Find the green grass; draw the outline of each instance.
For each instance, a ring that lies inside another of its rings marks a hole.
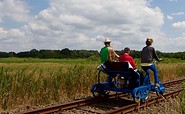
[[[45,59],[33,58],[19,58],[12,57],[8,58],[0,58],[0,63],[60,63],[65,64],[63,63],[70,64],[80,64],[95,63],[99,64],[100,62],[99,58],[91,57],[84,59],[78,58],[80,59],[51,59],[53,58],[49,59]],[[163,60],[159,63],[180,63],[185,62],[185,60],[178,59],[172,58],[163,58]],[[135,59],[136,64],[140,64],[140,59],[138,58]]]
[[[91,58],[89,59],[90,58],[84,59],[79,59],[81,58],[77,59],[47,59],[31,58],[19,58],[11,57],[9,58],[0,58],[0,63],[55,63],[70,64],[83,64],[92,63],[97,62],[95,63],[101,62],[96,60],[91,60]]]
[[[90,90],[92,84],[97,82],[97,78],[96,76],[97,72],[96,67],[98,65],[90,64],[71,64],[49,63],[7,63],[0,63],[0,107],[4,110],[10,109],[20,105],[40,105],[56,103],[60,101],[63,101],[80,97],[87,95],[91,95]]]
[[[91,96],[90,90],[92,84],[97,83],[97,71],[96,67],[99,65],[100,61],[93,58],[81,59],[46,59],[24,58],[0,58],[0,107],[3,110],[8,110],[16,108],[21,105],[23,106],[32,105],[32,106],[37,105],[43,105],[55,103],[72,99],[79,98],[87,96]],[[157,66],[159,73],[159,78],[162,80],[167,80],[167,79],[171,80],[176,78],[180,76],[185,76],[185,62],[180,62],[177,60],[172,60],[172,63],[168,58],[168,62],[160,62]],[[102,80],[106,79],[105,73],[101,78]],[[139,59],[136,59],[136,63],[139,64]]]

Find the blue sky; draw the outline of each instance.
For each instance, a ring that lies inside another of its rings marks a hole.
[[[164,20],[165,22],[163,26],[162,27],[163,32],[164,32],[170,36],[177,37],[181,34],[181,30],[175,30],[175,33],[174,31],[174,27],[173,29],[172,24],[177,22],[181,22],[185,21],[185,10],[184,5],[185,1],[183,0],[153,0],[151,3],[152,6],[154,7],[158,6],[164,14],[165,16]],[[170,17],[174,19],[169,19]]]
[[[129,47],[133,50],[141,50],[145,45],[146,38],[150,37],[154,39],[153,45],[155,49],[164,52],[180,52],[185,51],[185,10],[184,6],[185,2],[184,0],[114,0],[116,1],[108,0],[58,0],[0,0],[0,51],[8,52],[13,51],[15,52],[28,51],[32,49],[38,49],[36,50],[45,49],[60,50],[65,48],[74,49],[100,50],[103,46],[103,39],[108,38],[112,41],[111,46],[116,50],[121,50],[125,47]]]
[[[32,15],[36,15],[41,11],[48,8],[49,6],[49,0],[25,0],[30,8],[31,12]]]

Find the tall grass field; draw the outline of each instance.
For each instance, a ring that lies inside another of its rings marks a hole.
[[[22,58],[23,59],[17,58],[0,58],[0,111],[16,109],[22,106],[31,106],[51,104],[55,104],[61,102],[65,102],[73,99],[84,98],[82,97],[92,96],[90,90],[92,84],[97,83],[97,74],[98,72],[97,67],[100,62],[99,60],[85,59],[44,59]],[[180,60],[176,59],[165,59],[162,62],[156,63],[159,73],[159,77],[160,81],[172,80],[180,77],[185,76],[185,61]],[[179,105],[181,109],[185,109],[184,101]],[[140,71],[139,59],[136,59],[137,67]],[[104,73],[101,78],[102,81],[106,79],[106,75]],[[151,74],[151,81],[153,81],[153,74]],[[184,100],[184,95],[180,98]]]

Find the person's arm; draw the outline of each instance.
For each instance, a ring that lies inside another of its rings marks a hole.
[[[109,48],[108,51],[108,60],[111,62],[113,62],[112,53],[113,50],[111,49],[113,48]]]
[[[153,47],[153,56],[157,61],[161,61],[160,60],[157,54],[156,53],[155,49]]]
[[[136,64],[132,56],[130,59],[131,66],[132,64],[133,69],[136,69],[136,67],[137,69]]]
[[[116,58],[119,58],[120,57],[114,50]]]
[[[114,62],[115,61],[115,57],[119,57],[120,56],[116,54],[114,50],[110,47],[109,46],[108,54],[109,60],[110,62]]]

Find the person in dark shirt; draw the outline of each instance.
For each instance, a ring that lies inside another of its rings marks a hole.
[[[141,66],[143,70],[148,74],[146,75],[150,75],[150,71],[151,69],[154,73],[154,79],[156,86],[160,86],[159,85],[158,71],[154,63],[154,59],[158,61],[162,60],[160,59],[159,58],[155,51],[154,47],[151,46],[153,42],[153,39],[149,38],[147,38],[146,42],[146,46],[142,49],[141,54]]]

